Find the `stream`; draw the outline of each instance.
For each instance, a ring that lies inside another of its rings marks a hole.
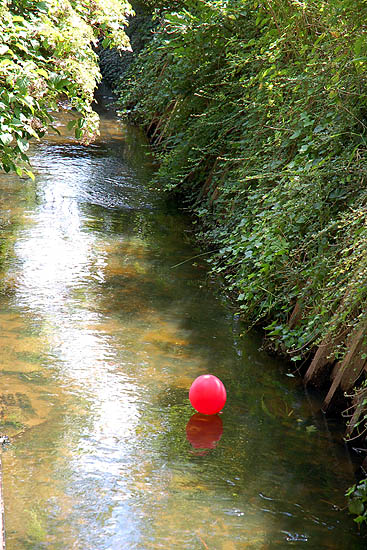
[[[260,351],[261,339],[256,333],[249,333],[218,291],[218,283],[209,278],[204,255],[193,245],[191,225],[177,207],[148,185],[154,169],[147,143],[138,129],[123,126],[112,111],[102,108],[100,138],[87,148],[76,143],[65,125],[75,115],[66,109],[57,116],[59,135],[50,134],[31,150],[36,182],[9,174],[0,173],[0,248],[1,432],[11,438],[2,451],[3,485],[7,550],[278,550],[292,548],[358,550],[366,547],[345,507],[344,491],[354,482],[355,466],[342,442],[340,425],[320,415],[318,397],[306,392],[288,366]],[[196,415],[187,397],[192,380],[204,373],[213,373],[225,383],[228,398],[222,414],[211,417]]]

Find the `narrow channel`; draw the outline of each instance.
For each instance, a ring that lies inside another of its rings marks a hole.
[[[9,435],[11,443],[2,450],[3,482],[7,550],[244,550],[278,550],[293,547],[340,550],[365,548],[355,525],[344,509],[344,491],[354,482],[352,462],[340,438],[339,426],[320,417],[316,398],[307,394],[283,364],[260,351],[260,339],[255,333],[239,338],[244,328],[217,291],[201,258],[177,265],[198,253],[190,238],[190,225],[177,208],[148,186],[153,168],[147,144],[138,130],[122,126],[112,111],[101,113],[101,137],[88,148],[75,143],[65,127],[72,114],[66,111],[57,119],[61,136],[50,135],[32,151],[36,182],[1,173],[0,178],[1,235],[0,245],[1,432]],[[205,428],[188,401],[188,389],[196,376],[210,372],[222,378],[229,396],[224,411]]]

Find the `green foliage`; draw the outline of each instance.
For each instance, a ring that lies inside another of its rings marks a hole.
[[[128,48],[128,41],[123,28],[130,8],[128,3],[115,0],[21,0],[0,0],[0,163],[5,171],[15,170],[21,176],[23,167],[28,161],[27,152],[31,138],[41,138],[52,123],[50,111],[58,109],[58,100],[63,96],[82,114],[76,128],[76,137],[86,143],[90,141],[98,130],[98,118],[92,109],[93,93],[100,76],[96,55],[92,49],[101,38],[105,46],[112,45],[122,48]]]
[[[161,25],[150,44],[132,69],[120,91],[125,115],[146,127],[161,163],[155,184],[175,193],[194,210],[203,227],[202,236],[218,250],[211,258],[213,271],[221,274],[238,302],[238,309],[250,323],[262,323],[275,345],[296,361],[303,359],[322,341],[335,341],[332,357],[341,359],[349,347],[348,337],[365,324],[367,300],[367,76],[367,29],[365,25],[367,5],[363,0],[302,1],[292,0],[202,0],[188,0],[183,8],[175,7],[161,16]],[[348,489],[349,509],[359,525],[367,522],[367,479]],[[367,423],[365,385],[354,394],[351,423],[356,437],[365,435]]]
[[[359,526],[367,523],[367,479],[365,479],[354,485],[347,490],[346,495],[348,498],[348,508],[350,513],[356,516],[354,520]]]
[[[300,1],[276,0],[264,2],[253,0],[190,0],[183,8],[162,14],[161,25],[120,89],[123,112],[133,120],[144,125],[155,146],[160,163],[156,183],[166,190],[172,190],[194,209],[204,228],[203,237],[220,250],[212,256],[213,271],[222,274],[228,287],[237,298],[239,310],[249,323],[263,323],[273,343],[299,361],[325,337],[347,327],[346,333],[359,323],[366,307],[367,297],[365,244],[367,235],[366,179],[367,79],[367,31],[363,23],[367,14],[367,5],[363,0]],[[300,312],[295,322],[289,322],[296,304]],[[343,344],[334,353],[344,354]]]

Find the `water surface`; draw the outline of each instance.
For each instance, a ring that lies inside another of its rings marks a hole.
[[[190,226],[181,214],[148,185],[152,170],[148,147],[137,129],[123,127],[112,114],[103,113],[100,139],[88,148],[76,144],[64,128],[72,113],[59,114],[60,136],[49,136],[32,152],[36,183],[10,175],[0,174],[0,200],[1,220],[0,249],[1,431],[10,435],[12,443],[2,454],[7,541],[7,550],[203,550],[284,549],[293,547],[340,550],[365,548],[347,512],[336,509],[345,506],[344,491],[353,481],[353,467],[335,426],[327,425],[317,412],[318,402],[305,394],[294,378],[285,377],[286,367],[259,351],[260,339],[254,334],[238,337],[243,328],[231,309],[220,299],[200,257],[176,267],[171,267],[201,252],[190,245]],[[227,388],[228,400],[222,415],[210,419],[194,417],[187,392],[194,377],[209,372],[221,377]]]

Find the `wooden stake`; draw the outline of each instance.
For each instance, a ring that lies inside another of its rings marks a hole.
[[[323,405],[323,410],[327,409],[333,396],[344,378],[344,389],[350,388],[359,376],[363,369],[364,368],[365,360],[358,355],[366,333],[367,326],[367,322],[363,321],[352,334],[348,340],[348,349],[342,361],[336,365],[333,382],[325,399]]]

